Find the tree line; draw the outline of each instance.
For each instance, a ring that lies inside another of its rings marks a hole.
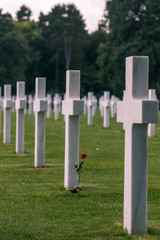
[[[150,0],[114,0],[110,1],[106,1],[106,5],[103,16],[100,20],[96,31],[89,33],[86,29],[85,22],[80,12],[74,4],[59,4],[54,6],[47,15],[41,12],[37,21],[31,20],[32,10],[23,4],[17,12],[14,20],[10,13],[4,13],[0,8],[0,86],[11,82],[13,92],[15,95],[16,81],[26,81],[26,93],[34,93],[35,77],[46,77],[47,85],[47,91],[53,94],[56,92],[65,93],[65,80],[66,70],[81,70],[81,96],[86,95],[88,91],[93,91],[98,98],[105,90],[111,91],[111,93],[121,98],[125,85],[125,57],[133,55],[147,55],[150,59],[150,88],[156,88],[159,96],[160,92],[160,83],[159,79],[160,63],[159,51],[160,45],[160,1]]]

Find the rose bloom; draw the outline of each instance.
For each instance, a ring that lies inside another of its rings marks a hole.
[[[42,168],[42,166],[38,166],[38,168]]]
[[[85,154],[84,152],[81,156],[82,159],[86,158],[87,156],[86,152]]]
[[[74,188],[69,190],[73,193],[78,193],[78,190],[77,190]]]

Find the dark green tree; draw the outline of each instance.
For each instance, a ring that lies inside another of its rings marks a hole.
[[[7,83],[11,83],[13,87],[13,91],[15,91],[16,81],[26,80],[25,79],[25,75],[24,73],[26,65],[26,58],[28,49],[25,40],[16,30],[12,19],[10,14],[3,14],[1,10],[0,13],[0,77],[1,75],[0,81],[0,85],[2,86]]]
[[[30,8],[24,5],[23,5],[19,8],[21,9],[16,12],[17,20],[19,21],[23,21],[30,20],[30,18],[32,14],[32,12]]]
[[[64,92],[65,88],[65,71],[69,69],[81,69],[82,64],[84,55],[84,51],[83,51],[85,43],[87,37],[87,33],[85,29],[85,24],[83,19],[79,11],[73,4],[69,4],[65,5],[56,5],[47,16],[41,13],[39,21],[39,26],[42,30],[43,36],[46,42],[46,44],[42,52],[44,64],[43,65],[43,70],[47,77],[49,82],[48,86],[60,90]]]
[[[99,45],[105,42],[106,42],[106,38],[107,36],[106,32],[102,29],[100,25],[97,31],[93,32],[88,35],[88,41],[86,45],[85,52],[85,65],[83,68],[82,77],[83,75],[82,82],[82,89],[85,94],[90,91],[93,91],[98,97],[104,90],[103,85],[99,80],[99,68],[97,63],[96,63],[98,55],[98,49]]]
[[[27,20],[28,21],[16,21],[14,22],[16,30],[23,38],[27,47],[27,53],[25,65],[25,69],[24,73],[26,78],[26,91],[27,93],[32,92],[34,92],[35,88],[34,86],[35,84],[35,78],[38,76],[42,76],[41,74],[41,70],[42,52],[41,54],[43,47],[43,39],[41,31],[37,26],[37,24],[35,22]]]
[[[150,87],[160,89],[160,83],[159,79],[160,71],[159,64],[160,66],[160,58],[157,53],[160,49],[160,2],[152,0],[113,0],[106,2],[106,7],[103,24],[105,26],[108,33],[107,40],[105,44],[101,44],[99,48],[99,53],[97,62],[100,68],[100,78],[108,87],[115,95],[121,96],[124,88],[125,57],[133,55],[144,55],[149,56],[150,60]]]
[[[47,81],[47,91],[64,93],[65,87],[66,70],[71,69],[76,70],[81,70],[81,92],[83,96],[89,91],[93,91],[98,95],[101,90],[102,92],[103,83],[99,81],[99,67],[96,63],[98,52],[97,50],[100,43],[104,43],[106,40],[105,23],[99,25],[98,30],[90,34],[89,34],[85,28],[85,23],[81,14],[74,4],[56,5],[49,13],[45,15],[41,12],[39,22],[30,21],[31,11],[28,7],[23,5],[17,13],[17,19],[14,21],[9,13],[3,14],[1,9],[0,12],[0,63],[1,85],[5,83],[10,83],[15,86],[16,81],[26,81],[26,93],[34,92],[35,77],[39,76],[46,77]]]

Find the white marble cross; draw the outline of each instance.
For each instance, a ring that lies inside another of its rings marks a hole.
[[[47,101],[45,96],[46,94],[46,79],[44,78],[36,78],[36,90],[34,103],[35,119],[35,159],[34,163],[35,167],[41,166],[45,166],[45,113],[47,110]]]
[[[110,93],[109,91],[105,91],[104,94],[103,109],[104,109],[103,112],[104,112],[103,116],[104,114],[103,119],[103,124],[104,128],[108,128],[109,126],[110,112]]]
[[[91,126],[93,125],[93,114],[92,116],[93,110],[92,111],[93,105],[93,92],[88,92],[88,100],[87,104],[88,110],[88,125]]]
[[[148,136],[150,137],[154,137],[155,135],[155,124],[154,123],[150,123],[149,125],[148,123]],[[149,99],[152,100],[157,100],[156,91],[155,89],[149,89]]]
[[[66,189],[71,188],[77,185],[78,185],[78,179],[79,181],[78,175],[75,168],[75,163],[80,161],[79,160],[79,115],[83,115],[84,113],[84,101],[80,100],[80,71],[67,71],[66,74],[66,95],[65,100],[62,101],[62,114],[65,114],[65,163],[64,182],[64,186]]]
[[[5,144],[9,144],[10,142],[10,118],[11,104],[12,106],[11,99],[11,86],[10,84],[6,84],[5,86],[4,84],[4,98],[3,102],[4,114],[3,133],[3,143]]]
[[[24,153],[24,111],[26,103],[25,96],[25,82],[17,82],[17,95],[15,103],[16,113],[16,153]]]
[[[51,118],[52,104],[52,99],[51,94],[47,94],[47,118]]]
[[[92,106],[93,104],[92,109],[92,116],[94,117],[96,115],[97,105],[97,99],[93,94],[92,101]]]
[[[55,120],[58,120],[59,119],[60,105],[59,107],[60,103],[60,99],[59,94],[55,94],[53,102],[54,106],[54,114]]]
[[[124,189],[124,229],[128,234],[141,233],[147,233],[147,127],[148,123],[153,123],[158,122],[158,101],[153,101],[149,100],[148,93],[148,64],[149,60],[148,57],[137,57],[135,56],[126,58],[126,87],[125,100],[121,102],[118,102],[117,109],[117,121],[125,123],[125,166]]]
[[[31,115],[32,115],[33,107],[33,99],[32,95],[29,95],[28,100],[28,114]]]

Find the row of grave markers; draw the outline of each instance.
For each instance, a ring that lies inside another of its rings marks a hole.
[[[88,95],[88,100],[86,96],[81,99],[84,100],[84,114],[85,116],[88,112],[88,125],[91,126],[93,125],[93,117],[95,116],[97,108],[97,99],[93,94],[93,92],[89,92]],[[59,94],[55,94],[53,101],[55,120],[58,120],[59,118],[59,114],[61,111],[61,104],[62,100]],[[30,116],[34,110],[34,104],[33,104],[35,96],[33,99],[32,95],[27,96],[24,96],[25,100],[24,107],[24,112],[26,115],[27,111],[27,99],[28,101],[28,112]],[[115,117],[116,111],[116,103],[118,98],[117,98],[113,96],[111,97],[111,101],[108,98],[108,101],[109,105],[111,103],[111,117]],[[51,117],[52,105],[52,99],[51,94],[47,94],[47,118],[49,118]],[[105,106],[103,106],[104,103],[102,99],[103,99],[103,96],[102,96],[99,101],[99,108],[102,116],[104,115],[103,113],[105,110]],[[11,106],[12,111],[15,111],[16,108],[15,107],[16,98],[17,97],[13,96],[11,98]],[[106,93],[109,94],[109,92],[104,92],[104,96]],[[3,97],[1,97],[1,101],[3,102]],[[1,107],[3,110],[3,103]],[[104,126],[105,128],[105,123]]]
[[[88,95],[88,100],[87,102],[87,97],[85,97],[81,100],[84,100],[84,115],[88,112],[88,125],[92,126],[93,124],[93,118],[96,112],[97,106],[97,100],[95,96],[94,96],[92,92],[89,92]],[[61,96],[60,98],[59,94],[55,94],[55,96],[53,100],[55,114],[55,118],[56,120],[59,119],[59,114],[61,111]],[[52,105],[52,99],[50,94],[47,94],[47,103],[48,101],[47,108],[47,116],[49,119],[51,115]],[[32,95],[29,95],[28,100],[28,111],[29,115],[31,115],[34,107],[33,103],[33,99]],[[15,96],[13,96],[11,100],[12,110],[13,112],[15,108]],[[112,104],[112,97],[111,100],[111,106],[114,106],[112,107],[111,108],[111,116],[114,117],[115,115],[115,110],[113,114],[112,108],[113,110],[115,105],[116,104]],[[25,108],[24,109],[24,113],[28,112],[27,111],[27,106],[26,102],[27,100],[27,96],[24,96],[25,101],[24,104]],[[100,110],[103,111],[103,106],[102,108],[100,103]],[[3,103],[1,107],[3,107],[4,104]],[[2,101],[2,96],[1,99]],[[11,92],[11,89],[10,90]]]
[[[147,233],[147,125],[150,124],[158,123],[159,100],[153,99],[153,91],[151,91],[151,96],[149,96],[148,85],[148,57],[130,57],[126,59],[126,88],[123,101],[117,101],[117,121],[124,123],[125,135],[125,166],[124,189],[124,228],[129,234],[136,233]],[[78,185],[78,174],[75,168],[75,163],[79,161],[79,117],[84,114],[84,100],[80,100],[80,71],[67,71],[66,78],[66,93],[65,100],[62,101],[62,112],[65,116],[65,156],[64,179],[64,187],[67,189]],[[47,110],[46,87],[46,82],[45,78],[36,78],[36,91],[34,103],[35,119],[35,167],[41,166],[45,166],[45,113]],[[24,118],[25,98],[24,91],[25,87],[24,82],[17,82],[16,115],[16,153],[23,153],[24,149]],[[4,143],[10,143],[10,123],[11,93],[11,85],[4,85]],[[103,105],[103,115],[107,120],[110,105],[109,100],[109,93],[105,91]],[[92,93],[89,93],[87,102],[89,123],[91,124],[92,106]]]
[[[62,100],[59,94],[55,94],[55,95],[53,99],[53,103],[54,109],[53,107],[55,114],[55,120],[58,120],[59,118],[59,114],[61,111],[61,102]],[[27,101],[28,103],[28,114],[31,115],[34,110],[34,98],[30,94],[27,98],[26,94],[24,97],[25,101],[24,112],[26,115],[27,111]],[[51,94],[47,94],[47,118],[49,118],[51,117],[52,105],[52,99]],[[16,109],[16,97],[14,96],[12,96],[10,100],[11,102],[11,110],[13,113]],[[1,92],[0,94],[1,103],[1,110],[3,110],[3,106],[4,106],[3,102],[4,98],[1,96]]]
[[[45,164],[45,113],[47,110],[47,101],[45,96],[46,92],[46,79],[44,78],[36,78],[36,91],[34,103],[35,119],[35,158],[34,163],[35,167],[42,166],[46,165]],[[25,90],[25,83],[23,82],[17,82],[17,97],[15,102],[16,116],[16,153],[24,153],[24,110],[26,105]],[[10,122],[11,100],[11,85],[7,84],[9,85],[4,85],[4,97],[3,101],[4,115],[4,122],[3,139],[3,143],[6,144],[10,143]]]
[[[110,92],[106,91],[105,91],[103,97],[102,95],[99,99],[99,107],[100,113],[103,118],[103,127],[105,128],[109,128],[110,124],[110,111],[111,113],[111,118],[115,117],[117,113],[117,102],[121,100],[113,95],[112,95],[110,99]],[[88,100],[86,96],[81,99],[84,101],[84,114],[85,116],[88,112],[88,125],[91,126],[93,125],[93,118],[95,115],[97,107],[97,100],[95,96],[94,97],[93,92],[89,92],[88,95]],[[55,94],[54,98],[53,99],[53,105],[55,121],[59,119],[59,115],[61,112],[61,106],[62,100],[59,94]],[[31,94],[27,97],[28,96],[24,96],[25,100],[24,106],[25,106],[24,110],[24,114],[26,114],[27,112],[27,99],[28,99],[28,114],[31,115],[34,110],[34,104],[33,106],[34,99]],[[51,94],[47,94],[47,118],[51,118],[52,106],[52,99]],[[148,127],[148,136],[151,137],[155,136],[155,124],[149,124]],[[157,99],[155,90],[153,89],[149,89],[149,99],[151,100],[155,100]],[[15,106],[16,100],[15,96],[11,96],[11,111],[15,111],[16,107]],[[1,96],[1,109],[3,109],[2,99],[3,99]],[[125,92],[124,90],[123,99],[125,99]],[[125,126],[123,126],[124,130]]]
[[[16,153],[24,153],[24,110],[26,105],[25,88],[25,83],[23,82],[17,82],[17,97],[15,102],[16,116]],[[8,85],[4,85],[4,97],[3,101],[4,119],[3,138],[3,143],[5,144],[9,144],[10,142],[10,122],[11,102],[11,85],[7,84]],[[36,93],[37,91],[38,85],[37,87],[36,85]],[[37,81],[38,81],[36,78],[36,84],[38,84]],[[35,108],[35,112],[37,109],[38,108]],[[35,101],[35,106],[36,104],[36,99]],[[1,105],[2,107],[2,103],[1,101]]]
[[[101,115],[103,118],[103,127],[106,128],[110,127],[109,126],[110,112],[111,109],[111,117],[114,118],[117,112],[117,103],[120,99],[112,95],[110,100],[110,92],[105,91],[103,96],[100,97],[99,102],[99,107]],[[88,101],[86,96],[81,99],[84,100],[84,115],[88,113],[88,125],[91,126],[93,125],[93,118],[96,112],[97,106],[97,100],[95,96],[94,96],[92,92],[88,92]],[[55,120],[59,120],[59,114],[61,111],[61,102],[62,100],[59,94],[55,94],[54,98],[53,99],[53,103],[55,116]],[[52,99],[51,94],[47,94],[47,118],[51,118],[52,104]],[[31,115],[34,107],[33,103],[33,99],[32,95],[28,95],[28,111],[29,115]],[[150,137],[155,135],[155,124],[149,124],[148,129],[148,136],[151,136]],[[150,88],[149,93],[150,99],[156,99],[156,97],[155,90],[151,90]],[[13,95],[11,99],[12,110],[14,112],[16,99]],[[24,113],[28,112],[27,111],[27,103],[26,105],[27,100],[27,96],[24,96],[25,100],[24,105]],[[125,92],[124,90],[124,94],[123,98],[125,98]],[[2,104],[1,108],[2,108],[4,104]]]

